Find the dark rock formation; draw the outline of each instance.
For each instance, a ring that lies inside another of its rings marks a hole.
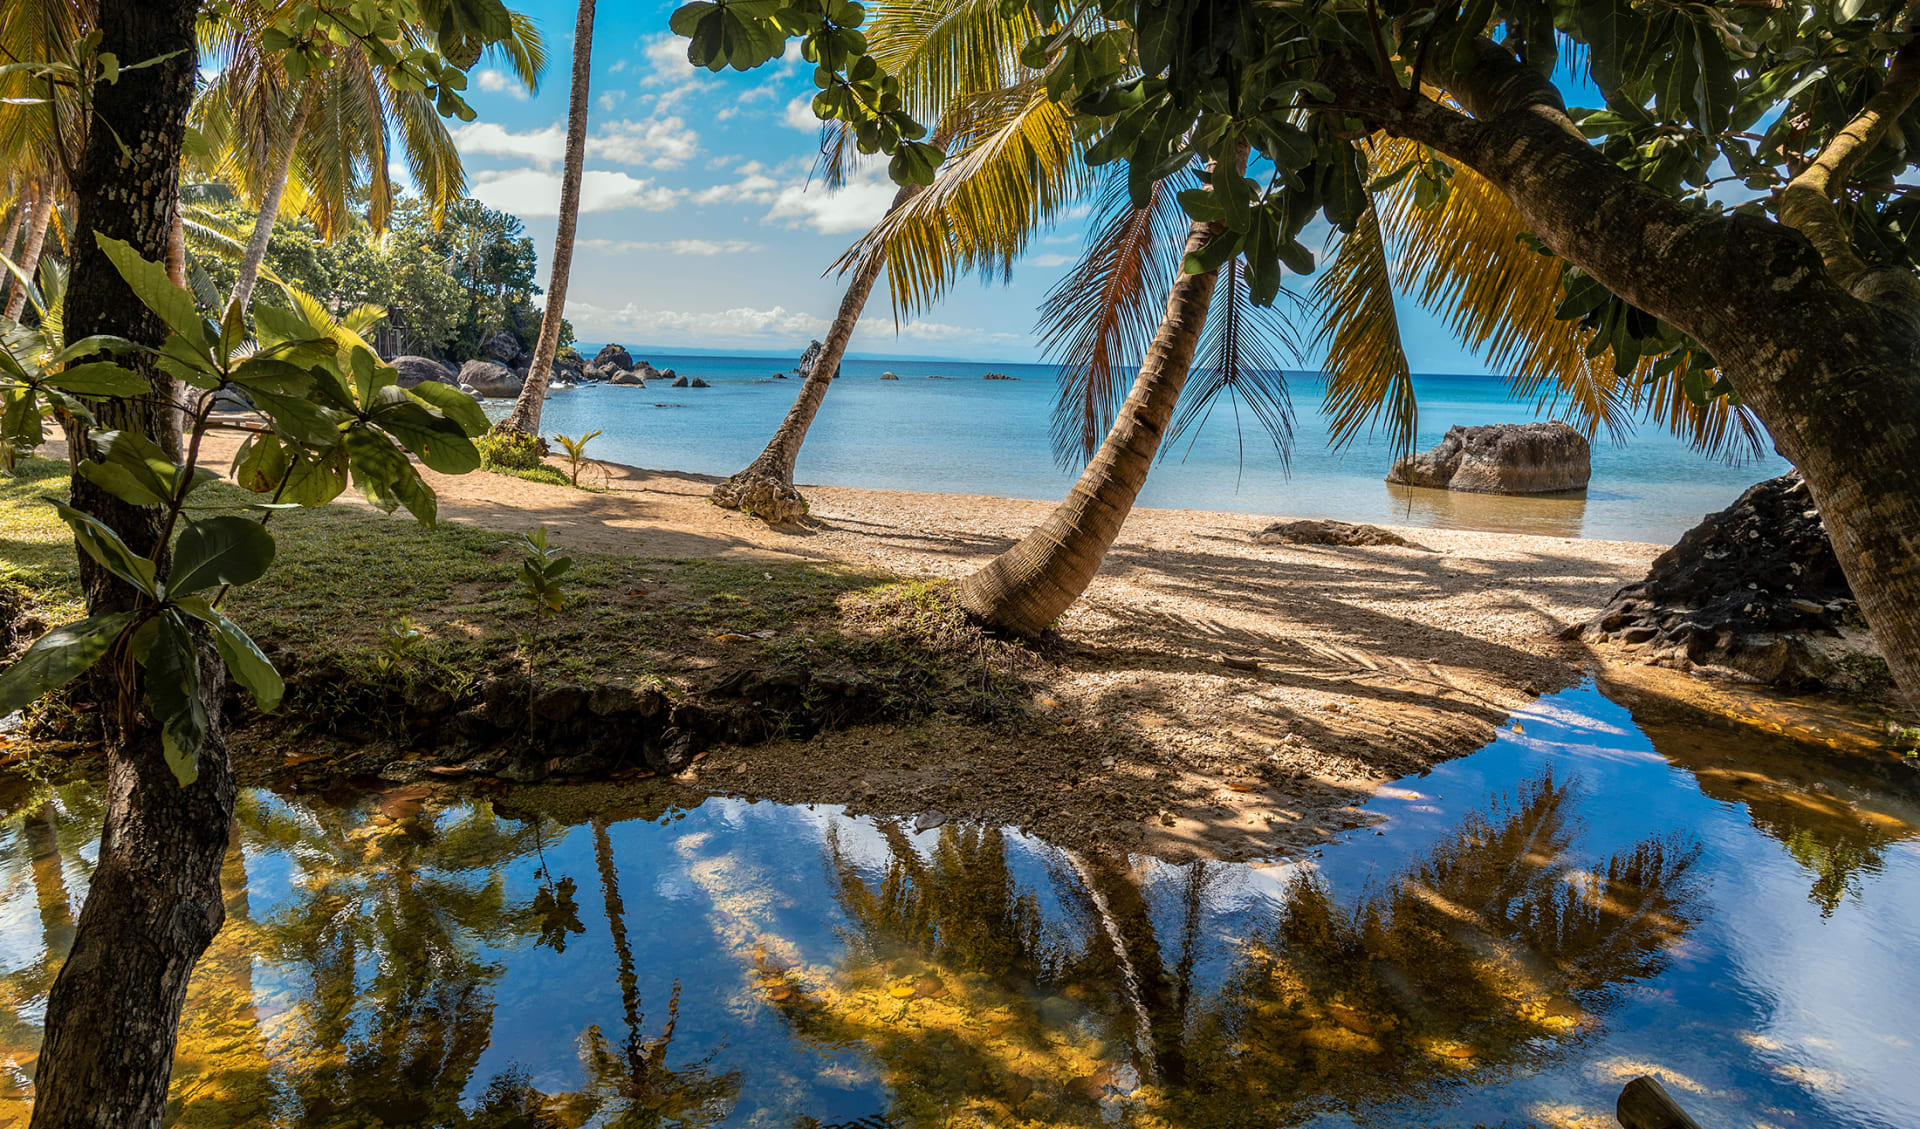
[[[1686,669],[1698,667],[1788,688],[1823,688],[1873,694],[1885,690],[1888,673],[1872,644],[1807,487],[1798,474],[1789,474],[1754,485],[1725,510],[1709,516],[1653,562],[1645,580],[1621,589],[1592,621],[1567,629],[1566,637],[1634,646],[1642,661]]]
[[[992,381],[1011,381],[1018,380],[1018,378],[999,372],[990,372],[985,374],[982,379]]]
[[[1386,477],[1386,482],[1478,493],[1535,494],[1585,489],[1591,474],[1590,446],[1585,438],[1564,423],[1501,424],[1450,428],[1440,444],[1429,451],[1399,459]]]
[[[880,380],[885,381],[898,381],[900,378],[894,372],[889,371],[881,373]]]
[[[601,349],[592,360],[591,365],[604,369],[628,370],[635,367],[633,358],[625,348],[616,344],[608,344]]]
[[[617,385],[645,387],[647,382],[638,370],[619,370],[614,372],[606,380],[611,385]]]
[[[455,373],[447,366],[436,360],[416,355],[402,355],[391,358],[388,363],[397,370],[399,387],[410,389],[428,381],[456,385]]]
[[[1390,531],[1374,525],[1325,520],[1297,520],[1272,524],[1254,535],[1255,542],[1266,544],[1311,544],[1345,546],[1402,546],[1423,548]]]
[[[522,350],[519,338],[510,332],[503,331],[492,336],[481,347],[481,358],[510,367],[522,356]]]
[[[671,383],[670,387],[680,388],[689,387],[690,383],[689,379],[684,376],[676,376]]]
[[[493,362],[478,360],[469,360],[461,368],[458,379],[461,384],[469,386],[480,395],[487,397],[508,397],[517,396],[523,383],[522,379],[504,366]]]
[[[711,386],[703,379],[698,377],[694,377],[687,381],[687,386],[693,388],[708,388]]]

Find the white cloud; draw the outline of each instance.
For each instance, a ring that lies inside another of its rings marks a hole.
[[[558,215],[561,177],[558,172],[527,168],[474,174],[473,195],[487,205],[524,217]],[[658,211],[673,208],[682,193],[656,184],[651,178],[637,178],[615,171],[588,169],[583,175],[579,211],[586,213],[632,208]]]
[[[732,202],[770,204],[776,201],[781,187],[780,182],[755,170],[747,174],[733,184],[711,186],[694,194],[692,198],[695,204],[704,206]]]
[[[641,80],[644,86],[659,89],[656,108],[665,109],[693,90],[699,81],[699,70],[687,59],[688,41],[669,32],[650,37],[644,44],[645,72]]]
[[[638,121],[627,119],[607,123],[588,139],[588,157],[620,164],[664,169],[676,168],[699,151],[698,134],[677,116]],[[542,167],[551,167],[563,161],[565,153],[565,129],[557,122],[537,131],[514,132],[494,122],[476,122],[458,126],[453,132],[453,139],[463,155],[487,155],[520,158]]]
[[[758,252],[766,249],[763,244],[745,240],[733,240],[717,241],[701,239],[684,239],[665,241],[645,241],[590,239],[576,241],[576,250],[586,250],[613,255],[648,253],[662,253],[708,257],[719,255]]]
[[[839,189],[830,190],[817,178],[807,182],[791,183],[780,190],[766,216],[766,220],[788,220],[789,226],[806,225],[823,234],[862,231],[873,226],[884,216],[898,189],[888,180],[882,168],[871,168],[852,177]]]
[[[506,93],[518,100],[526,100],[530,94],[518,80],[495,68],[484,68],[474,74],[474,83],[480,91],[495,93]]]
[[[861,318],[855,330],[862,335],[877,335],[892,334],[898,338],[927,342],[963,342],[986,343],[1026,340],[1026,335],[1012,332],[987,330],[975,327],[925,321],[914,321],[898,326],[891,318],[883,316],[870,316]]]
[[[811,132],[818,132],[822,123],[814,114],[811,108],[811,95],[801,95],[790,101],[785,108],[783,118],[784,123],[791,128]]]
[[[1041,268],[1048,268],[1064,266],[1076,262],[1077,256],[1059,253],[1042,253],[1025,260],[1028,265]]]
[[[611,90],[603,93],[596,99],[596,104],[601,110],[611,112],[628,96],[624,90]]]
[[[608,310],[585,303],[570,303],[568,313],[577,324],[600,336],[644,337],[659,334],[727,338],[755,337],[788,339],[823,333],[829,323],[823,318],[777,306],[767,309],[740,307],[717,311],[679,311],[641,308],[632,302],[617,310]]]
[[[621,58],[612,64],[606,72],[610,75],[619,73],[627,68],[629,60],[625,58]]]

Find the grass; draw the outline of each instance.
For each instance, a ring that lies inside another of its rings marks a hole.
[[[234,591],[225,609],[257,639],[284,654],[295,673],[292,709],[312,723],[384,700],[428,690],[462,696],[490,673],[511,666],[545,683],[666,682],[692,689],[745,665],[839,664],[875,671],[918,701],[940,707],[945,687],[964,687],[964,696],[1007,698],[1018,656],[1001,654],[963,619],[946,585],[901,584],[886,576],[828,564],[644,558],[574,551],[574,567],[561,578],[568,606],[556,616],[540,617],[514,575],[523,556],[510,535],[450,522],[430,528],[348,504],[275,514],[276,561],[262,580]],[[23,592],[39,620],[55,625],[83,615],[70,534],[42,497],[65,497],[65,464],[37,458],[0,484],[0,579]],[[253,500],[235,487],[218,482],[202,489],[202,509],[227,508]]]
[[[488,472],[544,484],[568,487],[574,486],[567,475],[556,467],[543,463],[537,466],[529,468],[511,468],[496,466],[485,468]],[[581,490],[592,488],[580,485]]]

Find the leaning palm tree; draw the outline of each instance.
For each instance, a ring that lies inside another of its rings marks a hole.
[[[220,69],[194,104],[195,125],[224,159],[225,172],[257,202],[259,210],[233,290],[232,303],[245,310],[282,208],[304,212],[329,237],[351,224],[356,196],[367,194],[367,221],[382,228],[396,198],[389,176],[389,136],[396,137],[415,185],[438,217],[447,205],[464,195],[465,178],[459,154],[429,94],[400,83],[354,40],[317,39],[313,47],[324,65],[309,64],[310,54],[268,49],[266,37],[278,12],[293,0],[245,0],[202,17],[199,39]],[[531,22],[495,3],[479,6],[490,18],[474,26],[460,23],[460,42],[495,51],[509,60],[523,83],[534,88],[544,65],[544,47]],[[425,45],[445,47],[449,58],[460,54],[437,29],[451,26],[431,17],[412,33]]]
[[[499,429],[537,436],[553,363],[558,350],[577,224],[586,139],[591,53],[596,0],[579,0],[577,14],[565,155],[554,250],[542,324],[533,359],[511,414],[499,425]]]
[[[1025,9],[1006,16],[997,0],[903,0],[876,6],[867,29],[873,57],[900,82],[900,99],[920,120],[936,123],[931,143],[954,152],[932,186],[904,185],[895,193],[885,220],[836,264],[848,277],[843,299],[793,405],[760,456],[747,467],[715,487],[710,499],[722,507],[740,509],[775,524],[796,520],[808,512],[793,479],[798,455],[882,270],[888,269],[897,304],[904,298],[926,301],[954,274],[970,269],[1007,271],[1025,248],[1028,236],[1078,196],[1087,181],[1066,112],[1048,97],[1039,77],[1018,64],[1019,48],[1040,30]],[[897,267],[889,249],[899,242],[886,234],[904,229],[923,236],[922,246],[940,243],[939,267],[932,275]],[[823,138],[823,163],[830,186],[840,183],[853,140],[845,129],[829,128]],[[921,226],[931,214],[955,221],[939,240],[925,240]]]
[[[59,204],[68,194],[69,174],[75,169],[84,144],[86,120],[71,97],[66,97],[55,80],[22,68],[0,76],[0,165],[8,170],[7,190],[0,207],[11,211],[4,252],[23,271],[8,286],[3,312],[10,321],[20,319],[27,304],[26,281],[34,276],[51,230],[59,223]],[[19,0],[0,7],[0,57],[9,62],[78,63],[75,46],[95,22],[89,6],[45,0]]]

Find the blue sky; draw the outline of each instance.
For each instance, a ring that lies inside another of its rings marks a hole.
[[[676,348],[797,351],[822,333],[839,302],[839,282],[822,273],[844,248],[882,214],[894,190],[877,162],[832,194],[810,177],[819,130],[806,106],[813,90],[810,68],[794,54],[747,74],[698,71],[685,61],[685,41],[666,30],[675,3],[601,4],[594,41],[590,140],[567,312],[580,340],[667,351]],[[468,98],[480,115],[473,124],[451,123],[465,159],[471,195],[520,216],[539,251],[544,284],[554,237],[576,8],[563,0],[518,0],[546,35],[551,60],[542,89],[532,94],[489,60],[474,68]],[[881,283],[850,348],[856,354],[1040,361],[1030,333],[1037,307],[1080,249],[1083,220],[1073,215],[1036,239],[1008,285],[965,280],[936,308],[897,327]],[[1416,371],[1473,372],[1483,369],[1431,319],[1410,305],[1403,309],[1403,329]]]

